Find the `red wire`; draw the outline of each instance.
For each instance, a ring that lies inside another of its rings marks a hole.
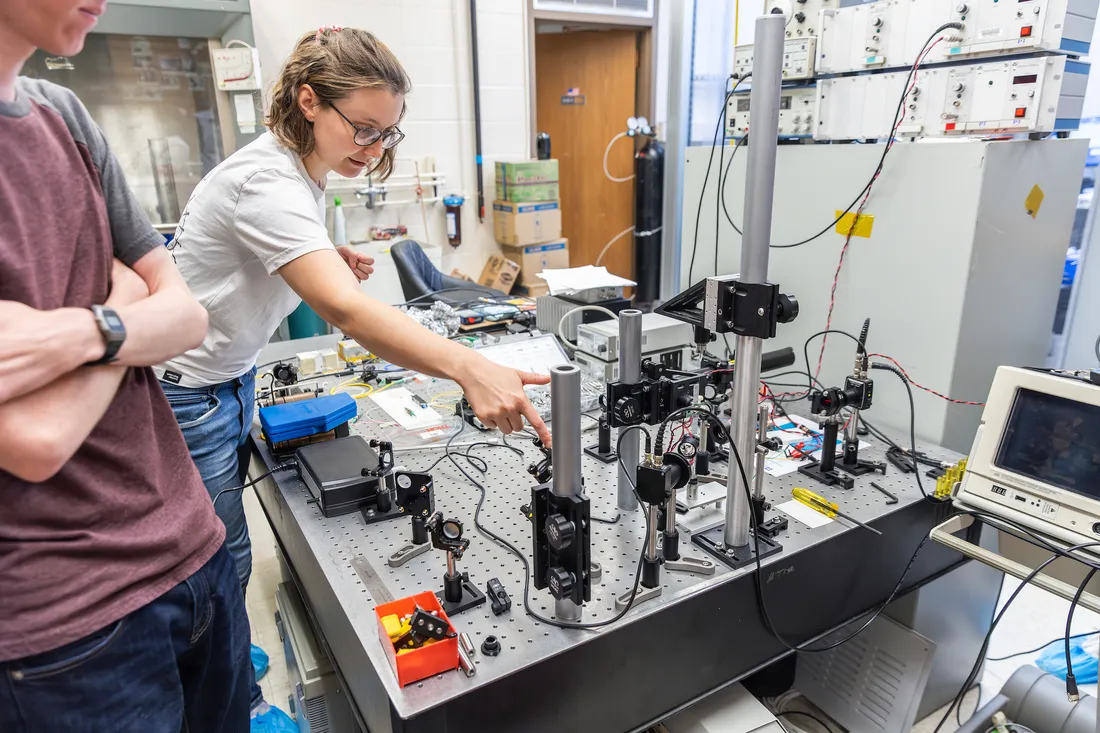
[[[983,402],[968,401],[951,398],[933,389],[924,386],[914,381],[898,361],[887,355],[874,353],[869,355],[869,357],[886,359],[899,369],[909,383],[918,388],[950,403],[957,404],[975,406],[986,406]]]
[[[831,329],[832,320],[839,278],[852,238],[858,220],[862,213],[871,193],[873,186],[882,172],[881,166],[874,175],[857,209],[840,254],[830,292],[830,298],[825,329],[827,331]],[[940,36],[927,47],[914,63],[911,81],[902,98],[901,104],[904,108],[904,100],[909,96],[916,84],[918,67],[937,44],[943,40],[944,36]],[[903,113],[898,115],[898,119],[886,144],[886,153],[892,148],[905,115]],[[819,376],[822,367],[824,352],[829,334],[824,333],[819,353],[819,359],[815,373],[815,377]]]

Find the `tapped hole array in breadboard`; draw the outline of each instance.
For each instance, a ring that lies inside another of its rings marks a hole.
[[[372,582],[380,583],[387,595],[399,598],[427,590],[440,591],[446,567],[446,553],[433,549],[396,568],[385,564],[388,556],[411,541],[411,524],[406,517],[366,524],[358,512],[326,519],[310,498],[308,490],[292,471],[277,475],[281,491],[276,511],[292,513],[326,580],[375,664],[388,665],[377,639]],[[596,631],[581,632],[553,627],[527,616],[523,608],[524,567],[516,557],[474,528],[474,512],[481,493],[446,459],[433,469],[436,509],[464,524],[464,535],[472,541],[458,565],[482,591],[490,578],[498,578],[513,601],[510,611],[495,617],[488,603],[454,616],[455,627],[468,633],[477,645],[487,635],[500,637],[503,649],[499,657],[477,656],[478,676],[468,679],[461,675],[447,675],[410,686],[398,694],[449,694],[455,687],[481,684],[558,653]],[[486,497],[480,515],[482,524],[514,545],[531,562],[532,531],[519,506],[530,503],[533,482],[525,467],[542,456],[528,440],[510,439],[508,443],[523,450],[522,457],[504,447],[477,447],[472,452],[487,462],[487,473],[480,474],[460,458],[464,469],[486,486]],[[615,600],[632,588],[646,527],[641,511],[623,512],[618,524],[592,524],[591,555],[603,572],[592,585],[592,600],[584,606],[583,622],[601,621],[616,616]],[[798,474],[765,480],[765,493],[774,504],[787,501],[794,486],[805,486],[841,504],[842,510],[863,521],[874,521],[919,498],[914,480],[893,470],[886,476],[862,477],[851,491],[842,492],[807,485],[808,479]],[[618,624],[625,623],[751,569],[732,571],[719,563],[716,574],[707,576],[661,570],[661,596],[638,604]],[[583,457],[583,474],[592,516],[611,520],[617,513],[617,466]],[[805,549],[837,533],[852,531],[841,520],[813,530],[792,519],[787,530],[776,538],[787,553]],[[401,452],[396,462],[412,471],[425,469],[443,455],[441,445],[428,450]],[[548,592],[531,588],[532,609],[552,620],[555,602]],[[710,559],[683,534],[679,543],[682,556]],[[361,419],[352,429],[368,439],[378,434],[379,425]],[[871,478],[900,498],[901,504],[888,507],[885,496],[868,486]],[[365,561],[377,580],[365,583],[356,566]],[[867,450],[865,458],[883,460],[883,453],[876,447]],[[469,440],[501,440],[498,434],[478,434]],[[595,443],[595,431],[584,433],[583,444]],[[930,449],[932,456],[952,457],[946,452]],[[725,473],[725,464],[714,465],[713,473]],[[782,558],[782,554],[765,559],[766,564]],[[467,440],[465,432],[455,443]]]

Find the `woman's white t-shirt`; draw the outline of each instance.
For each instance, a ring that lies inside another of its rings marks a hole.
[[[158,367],[157,376],[168,382],[193,387],[213,385],[237,378],[250,369],[280,323],[302,302],[276,271],[299,256],[318,250],[333,249],[325,223],[325,192],[309,177],[297,156],[283,146],[268,132],[215,167],[196,187],[184,211],[169,250],[195,298],[209,313],[209,329],[202,345]]]

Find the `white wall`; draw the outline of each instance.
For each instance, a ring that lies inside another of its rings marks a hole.
[[[347,212],[349,238],[364,239],[370,226],[407,225],[410,237],[444,245],[444,272],[456,267],[477,278],[488,254],[499,251],[492,234],[491,205],[494,187],[494,161],[528,158],[529,106],[526,2],[519,0],[480,0],[478,7],[482,132],[487,219],[479,225],[476,207],[476,180],[468,5],[464,0],[263,0],[252,4],[252,21],[265,84],[273,82],[283,61],[301,34],[329,24],[358,27],[373,32],[394,51],[412,79],[413,91],[407,100],[408,113],[401,125],[407,136],[398,151],[399,158],[435,157],[437,169],[447,175],[446,193],[460,193],[467,198],[462,213],[463,245],[453,250],[446,243],[442,204],[428,205],[426,233],[420,207],[390,207],[369,211],[356,204],[354,196],[341,195]],[[398,173],[412,172],[411,161],[399,162]]]

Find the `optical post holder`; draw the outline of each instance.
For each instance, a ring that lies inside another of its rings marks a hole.
[[[533,582],[536,589],[549,589],[552,596],[558,601],[569,600],[579,606],[591,599],[590,510],[589,500],[582,494],[570,496],[559,496],[553,493],[551,483],[544,483],[533,487],[531,509],[533,514],[534,548]]]
[[[445,612],[449,617],[485,603],[486,597],[469,578],[468,573],[459,571],[457,564],[470,544],[469,539],[463,537],[463,527],[460,521],[452,519],[444,519],[442,512],[436,512],[427,521],[425,526],[430,536],[432,546],[447,553],[447,571],[443,579],[444,591],[436,593]]]
[[[395,490],[395,502],[398,512],[410,516],[412,529],[411,543],[405,545],[391,554],[386,563],[392,567],[399,567],[414,558],[431,550],[427,522],[432,513],[434,503],[433,488],[433,480],[431,474],[397,471],[387,480],[392,480]]]

